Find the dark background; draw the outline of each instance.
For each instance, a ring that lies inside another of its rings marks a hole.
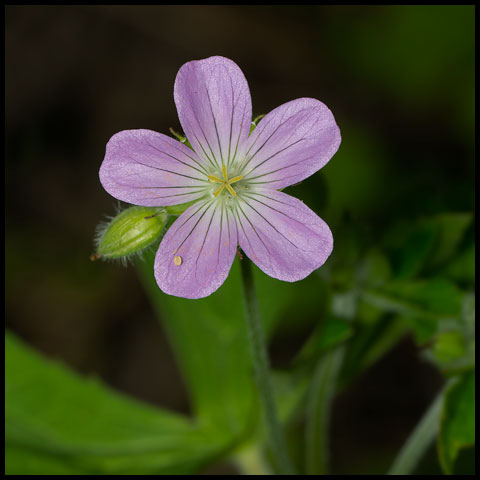
[[[62,360],[80,372],[98,375],[113,387],[154,404],[188,413],[188,399],[169,346],[133,268],[89,260],[96,225],[107,215],[114,214],[118,204],[102,189],[97,175],[109,137],[122,129],[146,128],[167,134],[169,126],[180,129],[173,100],[173,81],[182,63],[215,55],[228,56],[240,66],[250,83],[254,115],[264,113],[289,100],[306,96],[320,99],[333,111],[344,139],[338,153],[322,172],[305,182],[297,193],[335,229],[347,213],[376,236],[394,221],[447,211],[472,211],[474,198],[474,6],[302,6],[6,6],[6,326],[43,353]],[[441,376],[418,356],[412,339],[406,339],[339,396],[334,408],[332,456],[334,473],[385,468],[441,385]],[[279,331],[271,348],[274,365],[286,364],[303,337],[286,342]]]

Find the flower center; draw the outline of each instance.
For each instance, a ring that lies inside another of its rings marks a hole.
[[[218,189],[214,193],[215,198],[226,188],[230,194],[234,197],[238,196],[235,191],[231,185],[236,182],[240,181],[244,177],[240,175],[229,179],[226,168],[224,164],[222,164],[222,171],[223,179],[220,178],[214,175],[209,175],[208,180],[213,183],[219,183],[220,185]]]

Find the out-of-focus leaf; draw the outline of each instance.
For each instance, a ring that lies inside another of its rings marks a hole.
[[[277,396],[276,400],[278,409],[279,418],[283,421],[287,421],[296,414],[298,409],[302,402],[311,379],[310,372],[305,369],[300,369],[292,371],[272,371],[272,378],[275,392]]]
[[[465,250],[448,264],[445,270],[446,275],[454,281],[466,285],[473,286],[475,282],[475,246],[473,241]]]
[[[357,312],[359,296],[358,289],[350,289],[350,290],[343,292],[333,294],[331,300],[331,311],[333,315],[339,319],[344,319],[353,320],[355,317]]]
[[[153,254],[146,261],[138,264],[142,280],[172,344],[191,398],[192,407],[199,422],[210,431],[216,431],[218,436],[228,442],[240,441],[252,433],[259,419],[257,392],[254,382],[252,362],[245,320],[245,313],[238,258],[234,263],[227,279],[220,289],[208,297],[196,300],[192,300],[166,295],[158,288],[153,275]],[[316,312],[324,299],[319,298],[319,277],[311,276],[302,282],[292,283],[280,282],[266,275],[254,266],[254,277],[262,320],[267,336],[286,312],[297,312],[299,304],[305,305],[302,312],[309,309]]]
[[[11,446],[7,443],[5,449],[5,475],[86,475],[96,473],[83,468],[72,463],[72,459],[65,456],[30,448],[20,446]]]
[[[219,290],[206,298],[194,300],[180,298],[164,294],[158,287],[153,276],[153,255],[138,265],[147,292],[166,330],[176,355],[189,391],[194,412],[201,423],[216,431],[228,441],[238,440],[250,432],[258,418],[258,407],[248,340],[240,272],[237,258],[234,263],[228,277]],[[313,275],[303,281],[295,283],[280,282],[265,275],[254,266],[254,277],[262,320],[267,334],[271,334],[278,321],[285,313],[298,311],[298,305],[303,305],[302,312],[308,311],[317,312],[324,299],[319,296],[319,278]]]
[[[193,409],[201,424],[217,431],[219,435],[231,440],[244,435],[253,421],[256,402],[247,334],[244,317],[244,307],[237,261],[221,289],[208,297],[196,300],[185,299],[167,295],[160,290],[153,277],[153,256],[138,265],[143,282],[157,312],[166,330],[180,366],[191,397]]]
[[[445,374],[451,376],[463,371],[475,368],[475,298],[473,292],[468,292],[464,296],[461,314],[458,318],[440,320],[438,324],[438,330],[433,338],[432,347],[423,354],[438,367]]]
[[[379,289],[366,291],[363,296],[364,300],[376,305],[381,308],[403,314],[416,315],[451,316],[460,315],[463,295],[452,283],[445,279],[441,278],[433,278],[435,279],[408,281],[396,281],[388,283]]]
[[[461,449],[468,447],[475,443],[475,374],[473,370],[464,374],[446,393],[438,441],[438,451],[441,464],[444,471],[449,474],[453,473],[455,461]]]
[[[83,473],[115,474],[148,473],[152,474],[171,473],[192,473],[224,448],[215,437],[202,431],[186,418],[164,410],[154,408],[113,392],[96,380],[83,378],[61,365],[45,359],[31,350],[8,331],[6,335],[5,434],[7,448],[7,471],[11,474],[34,473],[38,474]]]
[[[397,263],[398,265],[396,273],[396,277],[400,279],[406,279],[414,277],[421,271],[427,260],[428,256],[431,252],[433,248],[439,232],[438,224],[430,222],[424,222],[415,229],[414,229],[404,242],[402,247],[398,254]]]
[[[328,352],[320,358],[314,372],[308,394],[306,413],[305,446],[305,466],[306,474],[313,475],[319,475],[326,474],[328,470],[329,444],[329,429],[333,399],[336,392],[338,377],[344,356],[345,350],[344,346],[340,346]]]
[[[265,274],[255,266],[253,271],[262,320],[265,325],[267,336],[270,336],[277,327],[285,331],[298,331],[301,322],[312,318],[321,318],[328,305],[329,298],[327,288],[318,275],[312,275],[299,282],[282,282]]]
[[[407,325],[397,317],[382,313],[379,309],[377,319],[374,323],[362,324],[360,321],[356,323],[354,332],[349,343],[347,352],[341,374],[341,386],[344,386],[361,372],[376,362],[400,340],[405,335],[408,330]]]
[[[429,263],[430,266],[443,263],[454,255],[460,243],[472,221],[473,217],[471,213],[445,213],[432,218],[432,222],[437,224],[439,229],[439,234],[433,251]]]
[[[416,343],[421,345],[426,343],[434,336],[438,329],[438,318],[434,316],[428,315],[422,315],[406,314],[399,317],[405,324],[410,326],[414,335]]]
[[[454,257],[465,234],[472,222],[473,216],[469,213],[445,213],[428,218],[422,218],[412,224],[401,222],[394,226],[386,236],[384,241],[390,247],[392,256],[394,260],[396,278],[404,280],[411,279],[426,271],[439,266]]]
[[[473,291],[471,291],[466,293],[463,301],[461,318],[463,322],[466,333],[473,338],[475,331],[475,295]]]
[[[378,208],[378,200],[388,195],[389,185],[384,179],[389,177],[387,172],[388,156],[380,139],[375,132],[370,131],[365,123],[359,123],[349,124],[345,118],[341,125],[342,137],[342,143],[333,160],[322,169],[321,174],[325,179],[328,190],[328,203],[327,210],[329,218],[339,220],[345,211],[351,212],[355,217],[367,215]],[[342,240],[342,234],[339,229],[333,229],[336,244],[334,250],[334,255],[337,248],[337,242]],[[346,181],[345,171],[354,181]],[[333,225],[329,220],[329,225]]]
[[[356,269],[364,248],[365,236],[361,225],[354,221],[349,214],[344,214],[337,228],[332,226],[335,236],[335,245],[331,256],[326,264],[318,272],[319,276],[326,278],[328,277],[333,288],[337,291],[345,291],[354,288],[356,281]]]
[[[437,332],[440,321],[444,318],[455,318],[460,316],[462,307],[463,293],[447,280],[442,278],[437,278],[426,280],[402,281],[393,281],[378,289],[364,291],[362,299],[384,310],[400,314],[400,318],[412,328],[418,342],[422,343],[428,340]]]
[[[296,359],[295,363],[303,363],[303,362],[313,358],[317,358],[320,354],[335,347],[346,340],[352,335],[353,331],[351,324],[344,320],[333,315],[331,315],[326,317],[324,321],[316,328],[304,346]]]
[[[465,341],[463,335],[457,331],[453,330],[451,331],[445,331],[440,333],[437,337],[433,348],[433,352],[435,356],[440,363],[447,363],[456,360],[464,355],[466,351]]]
[[[391,279],[392,271],[388,259],[378,248],[371,248],[365,255],[364,259],[360,264],[357,271],[357,277],[360,284],[372,287],[379,287]]]

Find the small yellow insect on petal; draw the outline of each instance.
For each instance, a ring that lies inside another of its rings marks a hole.
[[[180,266],[182,263],[182,257],[178,256],[174,256],[174,260],[173,258],[174,263],[176,266]]]

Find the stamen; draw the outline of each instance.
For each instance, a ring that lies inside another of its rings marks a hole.
[[[228,183],[231,184],[239,181],[244,177],[241,175],[239,176],[237,176],[229,180]]]
[[[213,183],[217,182],[218,183],[222,183],[225,181],[213,175],[209,175],[208,178],[209,181]]]
[[[228,182],[227,184],[224,184],[224,185],[227,189],[232,195],[232,196],[236,197],[237,195],[235,191]]]
[[[222,164],[222,170],[223,176],[225,181],[229,181],[228,180],[227,172],[225,164]]]
[[[226,187],[231,189],[231,188],[228,184],[222,183],[222,184],[218,190],[214,193],[214,196],[217,197],[224,189]]]

